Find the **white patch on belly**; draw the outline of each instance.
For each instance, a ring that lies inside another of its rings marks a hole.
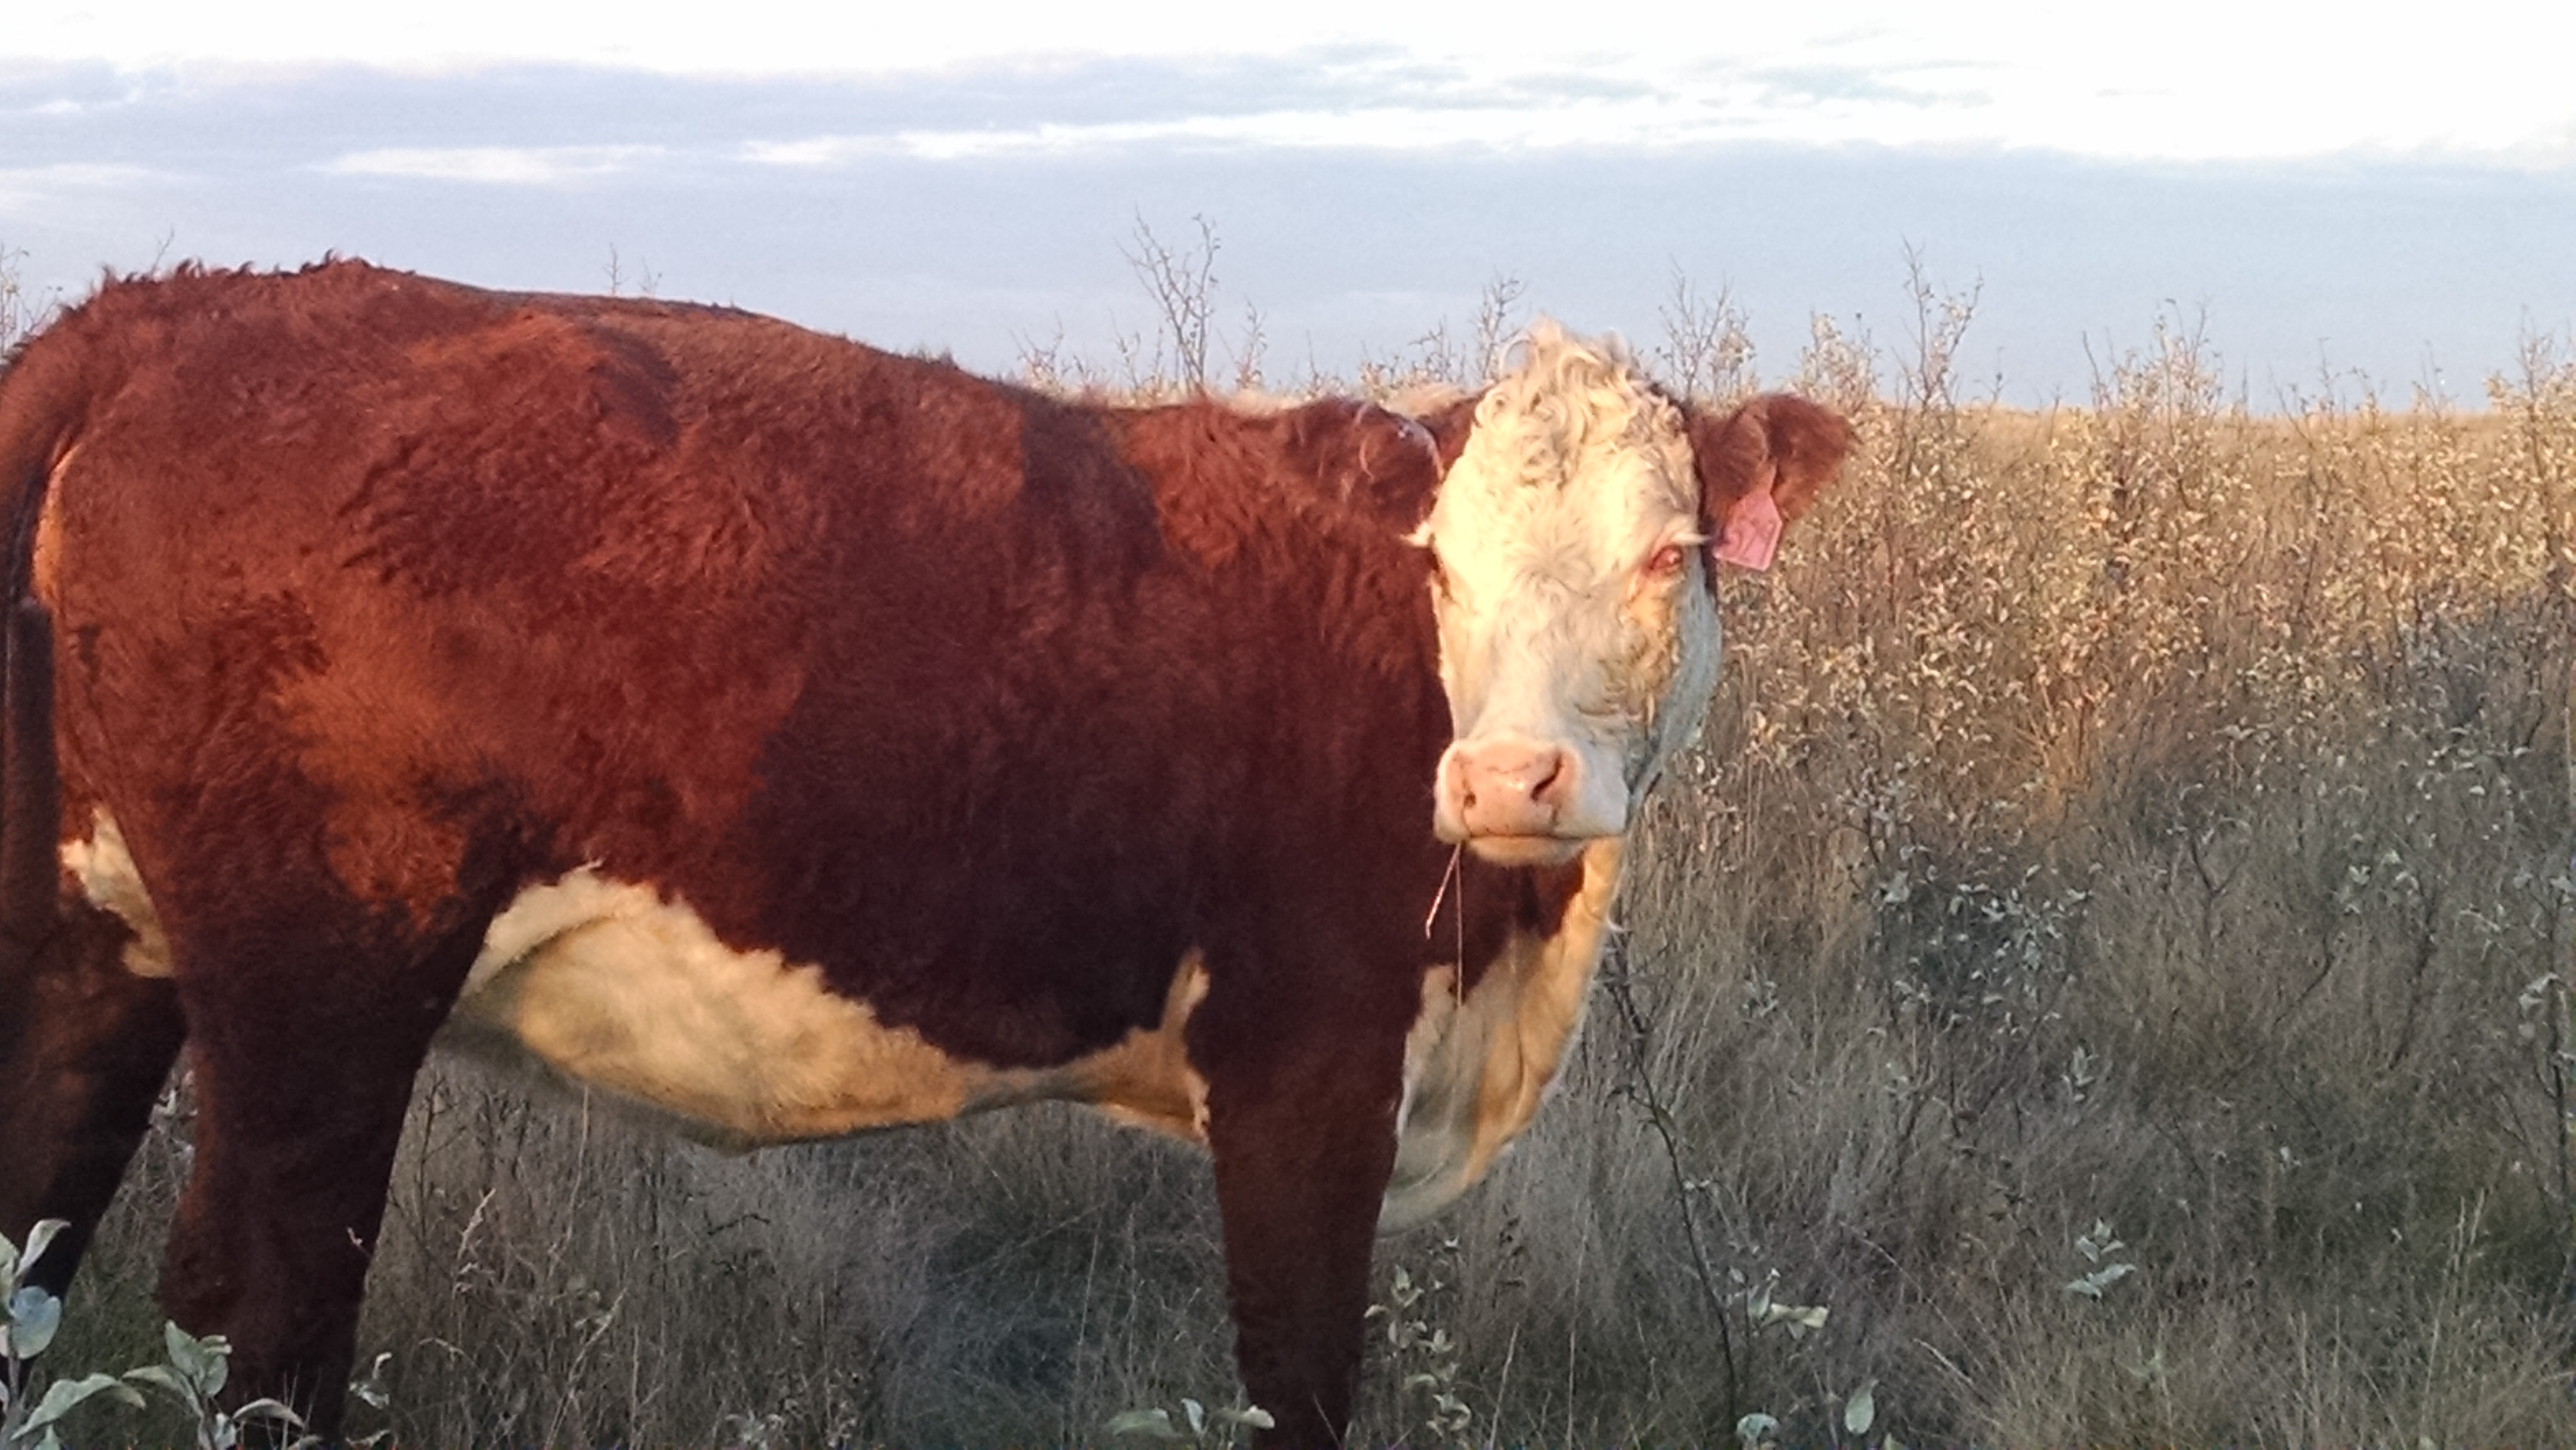
[[[1461,1001],[1455,967],[1437,967],[1424,978],[1422,1011],[1407,1038],[1405,1088],[1399,1108],[1397,1159],[1380,1215],[1381,1232],[1404,1228],[1429,1216],[1471,1188],[1531,1121],[1575,1040],[1604,942],[1607,916],[1617,883],[1623,847],[1618,839],[1604,839],[1584,848],[1584,878],[1553,937],[1516,936]]]
[[[979,1108],[1043,1099],[1068,1099],[1092,1104],[1117,1122],[1162,1131],[1205,1146],[1207,1119],[1207,1084],[1187,1059],[1184,1035],[1188,1018],[1208,993],[1208,978],[1201,956],[1193,951],[1184,959],[1167,992],[1164,1015],[1155,1028],[1131,1030],[1116,1046],[1084,1056],[1060,1068],[999,1074],[971,1106]]]
[[[95,809],[89,838],[61,842],[58,853],[63,869],[79,882],[87,902],[120,918],[133,934],[123,949],[122,963],[129,972],[142,977],[167,978],[172,975],[170,947],[156,910],[144,888],[116,822],[104,809]]]
[[[945,1053],[909,1028],[881,1024],[867,1004],[829,991],[817,966],[791,964],[774,950],[738,951],[724,944],[686,904],[585,869],[524,892],[493,921],[450,1022],[450,1039],[467,1048],[511,1041],[558,1071],[679,1118],[693,1135],[733,1148],[826,1137],[1044,1098],[1087,1100],[1120,1118],[1199,1137],[1205,1090],[1181,1053],[1180,1030],[1206,988],[1195,956],[1177,969],[1162,1022],[1102,1051],[1050,1070],[1003,1069]]]

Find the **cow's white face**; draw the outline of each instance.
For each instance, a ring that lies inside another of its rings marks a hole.
[[[1692,445],[1681,410],[1641,381],[1618,342],[1584,343],[1542,322],[1523,345],[1518,367],[1486,393],[1418,539],[1433,551],[1442,672],[1456,733],[1439,766],[1434,825],[1440,837],[1505,865],[1571,860],[1587,840],[1620,835],[1663,763],[1696,729],[1714,683],[1721,647]]]

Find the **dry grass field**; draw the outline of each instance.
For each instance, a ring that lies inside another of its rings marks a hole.
[[[1742,1417],[1766,1414],[1781,1444],[2575,1445],[2576,1165],[2571,1165],[2569,684],[2576,627],[2576,357],[2536,342],[2478,410],[2323,401],[2257,415],[2224,394],[2216,364],[2178,327],[2109,364],[2091,400],[2031,414],[1967,402],[1950,367],[1968,308],[1926,294],[1920,333],[1892,355],[1824,325],[1787,380],[1855,413],[1862,453],[1771,576],[1725,581],[1729,664],[1704,744],[1655,802],[1582,1053],[1532,1135],[1455,1211],[1380,1247],[1382,1302],[1360,1433],[1368,1444],[1734,1444]],[[1211,1192],[1191,1151],[1052,1108],[737,1160],[667,1141],[565,1092],[445,1066],[422,1085],[362,1333],[392,1401],[356,1424],[407,1445],[1096,1443],[1119,1410],[1235,1396]],[[157,1352],[148,1281],[186,1149],[177,1093],[75,1295],[56,1365],[123,1367]],[[1739,389],[1751,365],[1722,309],[1682,306],[1660,362],[1702,393]]]

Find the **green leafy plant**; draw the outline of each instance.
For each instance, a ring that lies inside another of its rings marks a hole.
[[[720,1424],[720,1442],[731,1450],[770,1450],[781,1443],[785,1428],[784,1418],[775,1412],[765,1413],[741,1412],[725,1414]]]
[[[1782,1326],[1794,1341],[1824,1327],[1831,1315],[1827,1306],[1794,1304],[1777,1299],[1774,1294],[1779,1276],[1775,1269],[1763,1285],[1746,1292],[1744,1296],[1747,1316],[1756,1331],[1775,1326]]]
[[[164,1321],[165,1363],[128,1370],[124,1380],[155,1389],[177,1403],[193,1422],[196,1450],[235,1450],[247,1430],[256,1425],[300,1430],[303,1421],[281,1401],[263,1397],[226,1412],[217,1399],[228,1378],[229,1342],[221,1335],[193,1336],[173,1323]]]
[[[165,1362],[128,1370],[121,1376],[96,1372],[74,1379],[56,1379],[31,1403],[35,1381],[34,1362],[52,1344],[63,1318],[60,1298],[28,1281],[29,1273],[67,1224],[50,1218],[33,1226],[24,1249],[0,1235],[0,1284],[6,1284],[6,1323],[0,1323],[0,1450],[59,1450],[58,1424],[73,1409],[100,1396],[135,1409],[148,1404],[142,1389],[156,1390],[186,1412],[196,1450],[235,1450],[252,1428],[300,1430],[301,1418],[279,1400],[263,1397],[226,1411],[218,1402],[228,1376],[229,1343],[220,1335],[192,1336],[173,1323],[164,1321]],[[354,1394],[380,1409],[386,1401],[379,1380],[388,1356],[379,1355],[365,1378],[351,1386]]]
[[[2086,1271],[2063,1285],[2065,1292],[2099,1301],[2111,1286],[2126,1278],[2136,1270],[2134,1264],[2115,1258],[2128,1246],[2115,1237],[2107,1221],[2097,1220],[2091,1231],[2077,1236],[2073,1246],[2089,1267]]]
[[[1170,1411],[1159,1407],[1131,1409],[1111,1418],[1103,1428],[1114,1438],[1199,1447],[1224,1447],[1233,1445],[1242,1431],[1274,1428],[1276,1419],[1257,1406],[1209,1409],[1198,1399],[1183,1397],[1179,1402],[1181,1413],[1177,1421]]]
[[[63,1220],[47,1219],[32,1226],[24,1250],[0,1235],[0,1284],[5,1284],[7,1319],[0,1327],[0,1447],[37,1447],[52,1450],[59,1444],[55,1426],[71,1409],[101,1394],[139,1406],[143,1399],[114,1376],[95,1373],[78,1379],[54,1381],[33,1404],[28,1399],[33,1386],[33,1362],[51,1344],[63,1316],[60,1299],[43,1288],[26,1282],[30,1272],[59,1233],[67,1226]]]
[[[1401,1376],[1400,1389],[1407,1401],[1420,1400],[1418,1427],[1435,1444],[1473,1443],[1468,1431],[1476,1416],[1460,1393],[1459,1374],[1463,1357],[1460,1345],[1447,1329],[1434,1322],[1435,1297],[1451,1291],[1459,1242],[1452,1236],[1442,1239],[1439,1256],[1428,1276],[1418,1282],[1403,1265],[1393,1269],[1386,1302],[1372,1305],[1367,1312],[1371,1320],[1383,1320],[1388,1343]]]

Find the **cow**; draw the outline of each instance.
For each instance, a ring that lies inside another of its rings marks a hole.
[[[1072,1099],[1206,1145],[1213,1165],[1241,1377],[1277,1445],[1337,1443],[1358,1376],[1373,1234],[1455,1199],[1529,1122],[1578,1028],[1639,803],[1701,718],[1717,664],[1716,561],[1758,565],[1840,465],[1850,430],[1813,402],[1771,395],[1722,413],[1683,406],[1645,380],[1623,346],[1535,326],[1498,382],[1412,417],[1354,400],[1118,406],[1056,397],[726,308],[488,291],[340,260],[285,274],[195,270],[109,283],[21,348],[0,380],[0,516],[10,524],[0,757],[0,1233],[68,1221],[38,1279],[66,1283],[184,1046],[196,1097],[193,1164],[168,1237],[161,1300],[181,1327],[230,1339],[233,1396],[278,1396],[336,1435],[358,1309],[414,1076],[435,1044],[517,1056],[735,1149],[822,1138],[1041,1099]]]

